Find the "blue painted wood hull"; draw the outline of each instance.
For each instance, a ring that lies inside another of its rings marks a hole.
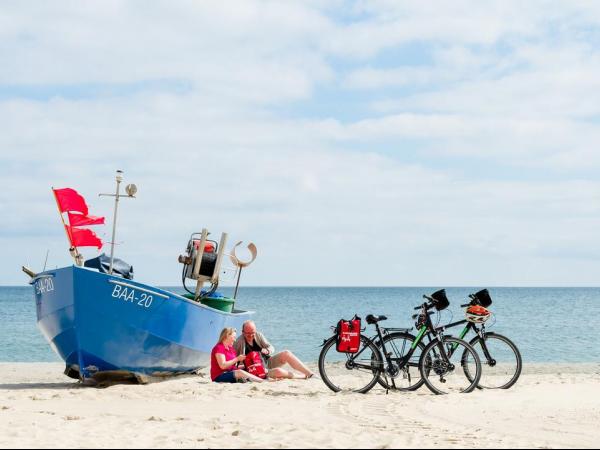
[[[240,330],[243,322],[251,318],[253,312],[238,311],[227,313],[212,309],[175,294],[150,286],[101,273],[89,269],[72,266],[39,274],[32,282],[35,291],[38,326],[44,336],[58,355],[64,360],[67,366],[79,372],[81,378],[89,378],[97,372],[120,370],[146,375],[189,372],[210,364],[210,353],[224,327],[234,327]]]

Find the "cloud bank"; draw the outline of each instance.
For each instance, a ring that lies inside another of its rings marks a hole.
[[[3,188],[0,192],[0,284],[22,284],[21,263],[40,270],[48,249],[50,268],[70,263],[50,187],[76,187],[89,201],[92,213],[112,218],[112,202],[96,194],[114,190],[113,175],[117,168],[140,187],[138,199],[121,203],[117,255],[134,264],[138,280],[177,286],[181,272],[176,257],[183,251],[189,235],[207,225],[215,234],[228,230],[232,240],[255,241],[260,258],[244,275],[246,285],[597,285],[600,264],[600,210],[599,153],[600,7],[588,2],[459,2],[431,7],[420,2],[362,1],[303,2],[247,1],[230,3],[129,1],[36,3],[13,2],[3,5],[0,19],[0,172]],[[98,231],[109,242],[110,225]]]

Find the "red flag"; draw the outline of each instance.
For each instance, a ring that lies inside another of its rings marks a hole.
[[[60,213],[70,211],[79,212],[85,215],[89,214],[88,213],[88,208],[86,203],[83,197],[74,190],[69,188],[62,189],[53,189],[59,207]]]
[[[69,222],[72,227],[76,227],[90,225],[100,225],[104,224],[105,218],[103,217],[89,216],[81,214],[74,214],[68,211]]]
[[[92,230],[87,229],[83,228],[76,228],[68,226],[65,226],[68,234],[71,240],[71,244],[76,247],[96,247],[101,250],[103,243]]]

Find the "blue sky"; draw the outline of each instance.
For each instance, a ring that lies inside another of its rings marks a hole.
[[[112,203],[96,194],[113,190],[114,170],[124,169],[127,181],[139,184],[139,198],[121,206],[117,254],[134,265],[138,280],[162,284],[178,284],[180,269],[176,261],[191,233],[207,225],[215,235],[228,230],[232,240],[255,241],[260,258],[244,276],[249,285],[518,285],[598,285],[600,246],[599,120],[600,116],[600,6],[592,2],[503,1],[435,3],[386,1],[328,1],[153,2],[115,1],[97,2],[7,2],[0,7],[0,203],[1,284],[22,284],[21,263],[39,270],[48,249],[51,267],[70,263],[50,187],[76,187],[88,200],[93,214],[112,216]],[[96,230],[108,242],[110,225]]]

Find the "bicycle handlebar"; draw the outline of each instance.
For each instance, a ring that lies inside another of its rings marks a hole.
[[[428,310],[434,307],[434,303],[432,302],[430,303],[425,303],[419,306],[414,308],[414,310],[422,310],[424,307],[427,311]],[[433,300],[424,295],[423,297],[431,300]]]

